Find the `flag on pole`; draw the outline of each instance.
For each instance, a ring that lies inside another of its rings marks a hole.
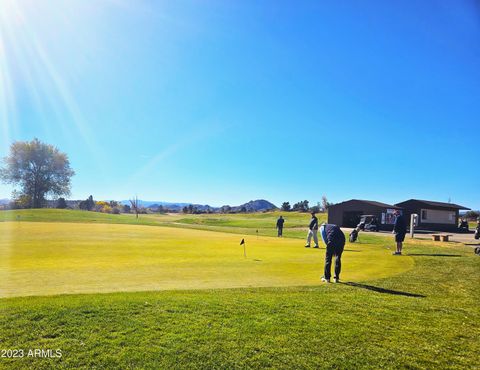
[[[244,255],[245,259],[247,257],[246,252],[246,245],[245,240],[243,237],[240,243],[240,245],[243,245],[244,249]]]

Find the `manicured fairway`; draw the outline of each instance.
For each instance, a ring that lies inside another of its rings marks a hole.
[[[284,369],[479,369],[478,340],[480,336],[480,259],[471,248],[458,243],[443,243],[407,238],[404,256],[392,256],[392,237],[361,233],[361,243],[347,244],[343,260],[342,284],[323,284],[319,282],[325,250],[304,249],[304,222],[308,215],[295,213],[285,216],[291,224],[284,239],[267,237],[275,233],[273,222],[279,213],[243,215],[147,215],[137,220],[131,216],[100,215],[95,213],[51,210],[32,210],[0,214],[0,293],[0,349],[61,349],[62,358],[0,358],[0,368],[17,369],[206,369],[266,368]],[[247,259],[239,242],[244,237],[247,242]],[[260,224],[258,240],[255,224]]]
[[[243,255],[243,248],[239,244],[241,237],[234,234],[177,228],[105,224],[22,222],[2,222],[0,226],[0,296],[49,295],[53,294],[180,289],[319,285],[325,249],[306,249],[302,240],[296,239],[246,236],[247,259]],[[360,244],[347,244],[343,262],[346,267],[342,278],[357,281],[392,276],[412,268],[414,260],[410,257],[394,260],[384,245]]]
[[[0,343],[3,348],[50,348],[62,350],[62,359],[36,358],[10,359],[0,358],[0,368],[21,369],[93,369],[241,369],[248,368],[295,369],[478,369],[479,307],[480,295],[479,284],[480,259],[472,254],[470,249],[456,245],[437,246],[409,243],[407,251],[415,261],[413,269],[392,277],[361,283],[320,285],[304,287],[227,289],[99,294],[62,295],[50,297],[0,298]]]
[[[117,215],[75,210],[46,209],[0,211],[0,221],[31,222],[91,223],[100,224],[123,224],[136,225],[165,226],[212,231],[216,231],[246,235],[276,236],[275,222],[281,214],[286,219],[284,231],[284,237],[305,238],[310,217],[309,213],[289,212],[282,212],[278,211],[262,213],[242,214],[211,214],[189,215],[180,213],[170,214],[143,214],[137,219],[133,214],[125,214]],[[317,215],[320,222],[326,221],[326,214],[322,213]]]

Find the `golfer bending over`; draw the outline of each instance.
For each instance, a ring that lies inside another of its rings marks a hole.
[[[318,229],[318,220],[316,216],[315,217],[315,212],[312,212],[311,215],[312,217],[309,224],[309,231],[307,237],[307,244],[304,246],[309,249],[311,241],[312,237],[313,237],[315,244],[314,248],[319,248],[318,243],[318,235],[317,237]]]
[[[323,240],[326,245],[326,251],[325,262],[324,275],[321,280],[328,283],[330,282],[331,274],[331,269],[332,259],[335,255],[335,269],[334,282],[338,284],[341,270],[341,257],[344,249],[345,241],[345,236],[341,229],[337,225],[333,224],[327,224],[323,223],[320,229],[320,232]]]

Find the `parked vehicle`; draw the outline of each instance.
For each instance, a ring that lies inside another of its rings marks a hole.
[[[469,225],[467,220],[463,219],[462,218],[458,226],[459,232],[463,232],[468,233],[469,231]]]
[[[379,227],[378,218],[374,215],[362,215],[359,223],[357,226],[360,230],[365,231],[379,231]]]

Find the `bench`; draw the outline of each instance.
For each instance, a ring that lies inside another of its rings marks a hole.
[[[449,241],[449,237],[453,235],[447,234],[432,234],[432,240],[434,241],[438,241],[447,242]]]

